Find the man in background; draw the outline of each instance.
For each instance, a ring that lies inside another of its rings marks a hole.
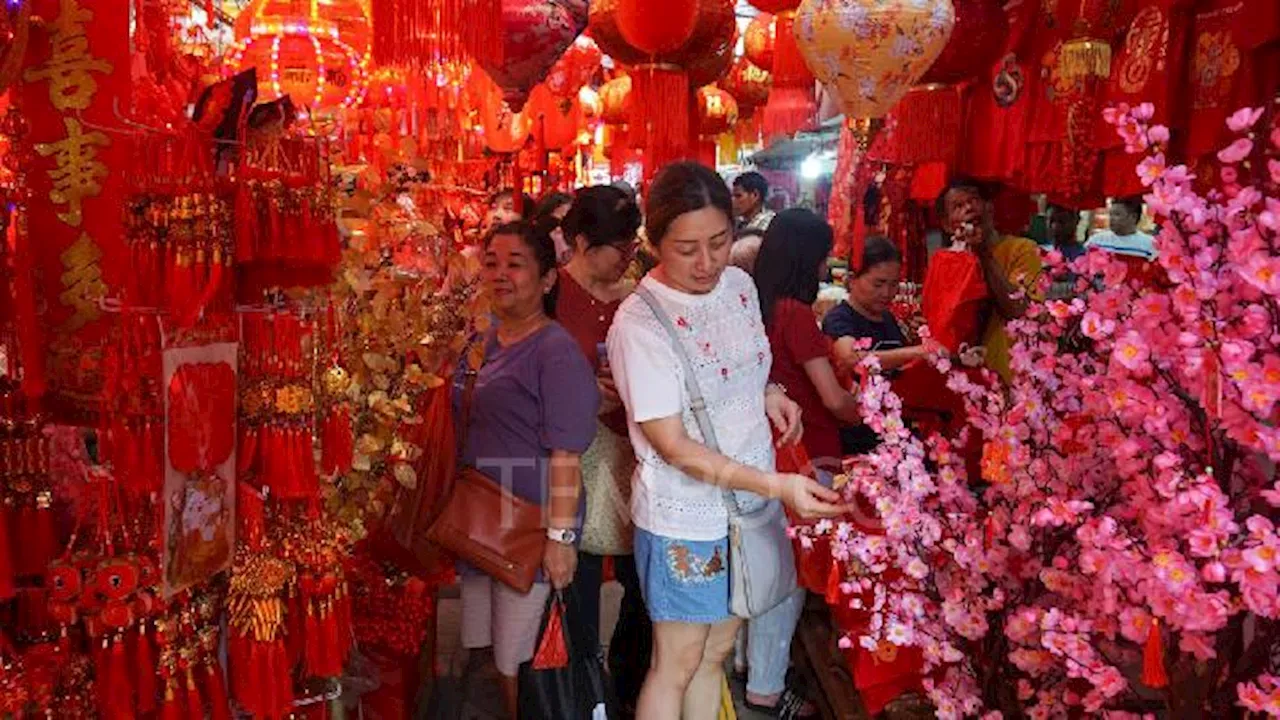
[[[735,177],[732,189],[732,204],[734,213],[737,218],[737,228],[739,232],[754,230],[762,235],[768,228],[775,214],[764,206],[770,188],[767,181],[759,172],[750,171]]]
[[[1095,234],[1086,243],[1086,248],[1097,248],[1118,255],[1152,262],[1156,257],[1152,235],[1138,231],[1137,227],[1143,212],[1143,202],[1138,196],[1114,199],[1108,208],[1109,222],[1109,229]]]
[[[1008,382],[1010,375],[1010,359],[1011,341],[1005,328],[1005,324],[1024,315],[1042,269],[1039,246],[1027,238],[1001,234],[995,228],[993,200],[996,192],[990,185],[970,178],[958,177],[950,182],[938,200],[938,209],[944,229],[954,241],[962,242],[977,256],[990,297],[991,309],[982,337],[987,366]]]

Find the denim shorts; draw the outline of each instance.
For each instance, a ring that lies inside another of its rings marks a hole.
[[[635,528],[635,560],[642,594],[651,619],[655,622],[679,622],[695,624],[714,624],[730,619],[730,589],[728,567],[728,538],[711,541],[690,541],[664,537]]]

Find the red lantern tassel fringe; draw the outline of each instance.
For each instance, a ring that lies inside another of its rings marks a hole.
[[[13,564],[9,544],[9,524],[8,519],[9,515],[8,508],[0,503],[0,601],[4,601],[14,597],[16,590],[14,581]]]
[[[666,64],[637,65],[633,70],[631,104],[630,145],[644,149],[645,178],[653,177],[662,166],[689,156],[689,84],[687,74],[678,66]]]
[[[160,713],[160,720],[185,720],[182,706],[178,701],[176,695],[176,682],[170,677],[166,682],[166,686],[164,700]]]
[[[129,666],[124,639],[110,640],[104,639],[104,646],[98,654],[98,661],[95,669],[98,680],[99,711],[102,718],[124,720],[135,717],[133,697],[133,684],[129,676]]]
[[[205,716],[203,703],[199,691],[198,687],[195,681],[193,672],[189,666],[186,672],[186,698],[187,714],[188,718],[197,718],[202,720]]]
[[[951,167],[955,166],[961,127],[961,100],[958,89],[953,86],[931,85],[912,88],[894,108],[888,125],[893,128],[882,147],[878,145],[875,152],[869,155],[870,159],[906,165],[917,165],[932,162],[942,162]]]
[[[817,110],[812,87],[808,86],[799,87],[775,85],[769,95],[768,102],[763,112],[762,129],[765,137],[770,138],[780,135],[790,135],[813,124]]]
[[[812,91],[815,80],[800,51],[794,33],[795,11],[780,12],[776,17],[775,45],[772,77],[774,89],[780,86],[789,87],[804,87]]]
[[[322,469],[326,475],[342,474],[351,470],[354,456],[354,440],[350,410],[344,403],[331,407],[322,424]]]
[[[1140,679],[1143,685],[1155,689],[1168,687],[1169,681],[1164,665],[1164,649],[1158,619],[1152,617],[1148,637],[1143,649],[1143,665]]]
[[[839,562],[833,558],[829,569],[824,598],[828,605],[835,605],[839,603],[841,599],[841,594],[840,587],[842,580],[842,576],[840,571]]]
[[[215,659],[210,659],[205,665],[205,691],[208,698],[210,710],[210,720],[232,720],[225,681],[221,668]]]
[[[57,541],[51,509],[36,507],[29,504],[24,504],[18,508],[14,521],[14,537],[22,539],[22,552],[13,555],[14,571],[18,577],[43,575],[48,565],[57,556]]]
[[[713,169],[716,167],[717,153],[717,141],[713,138],[709,139],[703,138],[698,141],[697,161],[702,164]]]
[[[138,713],[148,714],[157,710],[157,663],[151,636],[147,631],[147,626],[144,622],[139,625],[139,632],[133,637],[134,647],[132,665],[136,673],[135,678]]]

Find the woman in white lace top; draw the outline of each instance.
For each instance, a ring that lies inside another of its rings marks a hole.
[[[800,409],[777,386],[767,387],[772,358],[752,280],[744,271],[728,266],[732,239],[731,202],[727,187],[713,171],[693,163],[678,163],[662,169],[649,190],[646,227],[660,263],[640,282],[672,319],[693,367],[720,445],[719,453],[701,443],[674,342],[642,299],[634,294],[619,309],[607,339],[611,368],[628,416],[629,432],[639,464],[633,484],[632,513],[636,528],[635,557],[646,606],[654,623],[653,662],[639,701],[637,720],[698,720],[717,717],[724,662],[740,623],[729,610],[728,519],[721,488],[735,489],[745,510],[777,497],[805,517],[840,515],[837,494],[802,476],[775,473],[770,421],[787,443],[800,437]]]

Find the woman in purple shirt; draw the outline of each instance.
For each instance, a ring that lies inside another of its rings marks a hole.
[[[550,590],[565,588],[573,578],[577,561],[576,539],[580,526],[582,496],[579,458],[593,440],[600,400],[594,372],[571,335],[552,319],[557,278],[553,240],[520,222],[498,226],[485,243],[481,278],[490,299],[496,323],[485,337],[485,364],[479,369],[472,398],[463,461],[527,500],[544,504],[548,528],[542,575],[526,595],[471,569],[465,569],[462,583],[463,647],[470,649],[492,646],[511,718],[516,717],[518,667],[533,656],[539,625]]]

